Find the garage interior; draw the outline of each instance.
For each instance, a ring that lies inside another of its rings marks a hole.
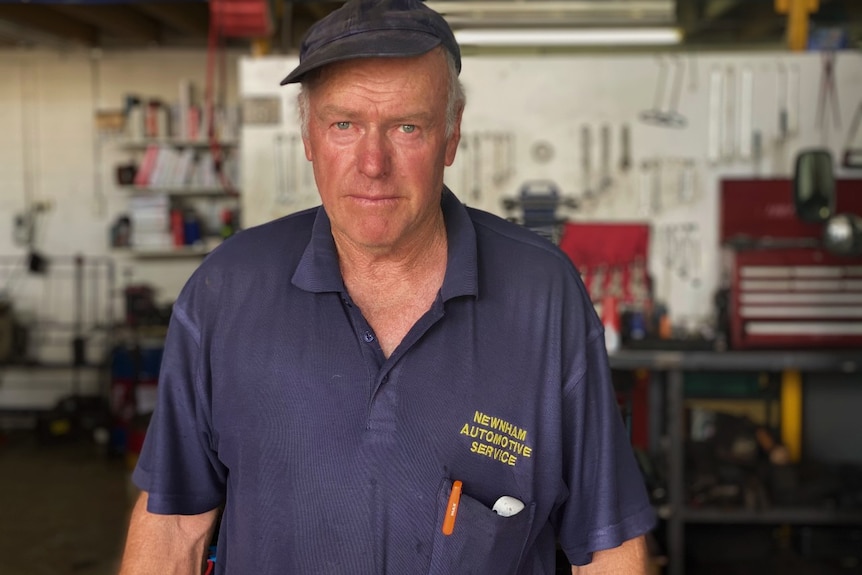
[[[462,46],[467,100],[460,147],[445,182],[464,203],[521,223],[557,244],[575,263],[610,337],[606,340],[620,406],[660,521],[650,538],[653,574],[862,574],[862,374],[862,1],[843,0],[428,0],[448,20]],[[342,4],[309,0],[0,1],[0,277],[0,573],[11,575],[104,575],[115,573],[135,490],[129,478],[155,401],[163,343],[173,301],[189,275],[221,241],[249,227],[319,203],[302,147],[296,113],[296,88],[278,82],[296,64],[301,37],[310,25]],[[814,164],[831,175],[823,196],[805,192],[802,180]]]

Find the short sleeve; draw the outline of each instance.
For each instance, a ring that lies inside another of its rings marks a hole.
[[[207,389],[201,367],[205,362],[201,355],[200,334],[178,301],[174,308],[167,335],[158,384],[158,399],[145,439],[141,454],[132,476],[133,482],[148,494],[148,509],[151,513],[192,515],[212,510],[224,502],[226,470],[218,459],[214,446]]]
[[[601,329],[587,341],[585,353],[586,367],[577,381],[571,382],[565,390],[563,430],[565,440],[563,457],[565,478],[569,494],[559,513],[557,527],[561,547],[573,566],[590,563],[593,552],[616,547],[627,540],[648,532],[655,526],[655,514],[648,496],[644,479],[638,466],[618,407]]]

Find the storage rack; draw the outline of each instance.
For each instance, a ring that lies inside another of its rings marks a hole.
[[[113,259],[107,257],[75,255],[43,256],[33,254],[0,255],[0,292],[5,292],[16,315],[21,309],[28,310],[25,318],[17,318],[26,330],[26,345],[22,355],[0,362],[0,383],[13,372],[26,372],[28,380],[44,372],[49,374],[46,386],[29,385],[25,387],[5,385],[0,391],[0,418],[29,419],[57,408],[59,399],[70,412],[65,415],[76,415],[81,405],[87,405],[88,400],[108,402],[107,356],[111,347],[114,320],[115,270]],[[95,372],[97,389],[90,394],[83,393],[84,372]]]
[[[665,433],[669,441],[666,455],[667,503],[658,509],[659,516],[666,520],[667,527],[668,575],[683,575],[685,570],[685,525],[691,524],[858,525],[862,525],[862,510],[853,511],[821,508],[781,508],[758,510],[690,509],[685,504],[685,478],[684,373],[701,371],[724,372],[832,373],[855,374],[862,372],[862,352],[857,350],[835,351],[729,351],[723,352],[701,351],[636,351],[623,350],[609,355],[612,370],[630,371],[645,369],[652,373],[650,404],[650,412],[658,422],[651,426],[650,436],[656,438]]]

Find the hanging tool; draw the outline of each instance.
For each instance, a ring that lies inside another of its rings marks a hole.
[[[722,126],[721,112],[723,107],[723,85],[724,77],[720,68],[716,66],[710,72],[710,85],[708,129],[708,144],[707,157],[710,163],[714,165],[720,162],[721,156]]]
[[[511,173],[511,168],[508,164],[509,160],[509,134],[504,132],[495,132],[491,134],[493,146],[493,171],[492,180],[495,186],[500,186],[506,182],[509,178]]]
[[[688,63],[688,74],[689,78],[688,87],[688,91],[691,93],[696,93],[698,90],[698,84],[699,78],[697,62],[697,58],[694,56],[690,56]]]
[[[789,112],[788,105],[789,91],[788,71],[787,66],[783,63],[779,63],[777,71],[778,116],[777,133],[777,140],[781,142],[785,141],[789,136]]]
[[[647,124],[673,128],[684,128],[687,124],[686,118],[678,112],[679,99],[683,82],[684,70],[680,58],[674,58],[668,109],[664,110],[663,105],[668,64],[663,60],[659,60],[659,70],[654,99],[652,108],[641,112],[640,119]]]
[[[724,89],[723,133],[722,150],[721,155],[723,160],[728,161],[733,160],[736,154],[736,144],[735,140],[736,132],[736,73],[735,69],[733,65],[728,65],[725,70]]]
[[[600,131],[600,165],[599,188],[599,192],[603,193],[609,189],[613,183],[611,176],[611,169],[610,165],[611,159],[611,129],[609,124],[602,124]]]
[[[697,223],[688,223],[683,226],[688,238],[689,252],[689,266],[691,273],[691,285],[696,288],[700,287],[701,255],[701,249],[700,230]]]
[[[862,101],[860,101],[854,114],[847,136],[842,156],[842,167],[849,169],[862,169],[862,143],[856,140],[860,123],[862,120]]]
[[[754,175],[758,177],[762,176],[762,157],[763,153],[762,146],[762,134],[758,129],[752,133],[752,160]]]
[[[680,160],[679,177],[680,186],[678,192],[678,199],[681,204],[691,204],[699,197],[697,186],[697,168],[695,160],[691,158],[685,158]]]
[[[639,215],[642,217],[649,217],[651,214],[651,191],[653,183],[652,178],[651,160],[642,160],[640,166],[638,182],[638,189],[639,195],[638,199]]]
[[[581,128],[581,159],[583,196],[585,200],[591,200],[596,196],[596,192],[592,188],[592,143],[591,130],[590,126],[585,124]]]
[[[515,134],[512,132],[507,132],[506,137],[506,178],[508,179],[514,176],[515,172],[515,163],[516,151]]]
[[[788,167],[787,144],[790,138],[798,135],[799,117],[799,71],[798,64],[779,62],[777,72],[778,115],[777,134],[773,148],[773,174],[786,174]]]
[[[663,172],[662,160],[658,159],[655,159],[652,166],[652,173],[650,195],[650,214],[659,214],[662,208],[662,194]]]
[[[752,136],[753,114],[754,82],[753,69],[749,66],[745,66],[742,71],[741,76],[740,100],[739,105],[738,142],[739,157],[744,160],[750,159],[752,154]]]
[[[629,125],[626,123],[621,126],[620,141],[620,157],[619,170],[625,173],[629,171],[632,163],[631,154],[631,150],[630,129]]]
[[[798,63],[793,63],[788,67],[787,86],[787,102],[788,124],[788,129],[791,136],[797,135],[799,130],[799,98],[800,90],[799,86],[800,80],[800,72]]]
[[[490,133],[490,139],[492,147],[492,169],[491,178],[492,182],[496,187],[503,183],[505,176],[503,168],[503,149],[501,145],[501,135],[498,133]]]
[[[632,191],[634,185],[631,174],[632,164],[630,127],[627,123],[623,123],[620,129],[619,154],[619,164],[618,166],[620,194],[630,198]]]
[[[820,89],[818,100],[817,129],[821,130],[825,140],[828,132],[828,126],[825,120],[826,108],[831,106],[834,125],[836,129],[840,129],[840,110],[835,83],[835,51],[827,51],[822,54]]]

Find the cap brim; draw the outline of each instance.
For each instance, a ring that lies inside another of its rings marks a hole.
[[[441,44],[441,40],[437,37],[421,31],[405,30],[381,30],[361,33],[340,39],[318,49],[301,63],[280,82],[281,85],[299,82],[303,75],[313,70],[329,64],[352,59],[380,57],[409,57],[422,55]]]

